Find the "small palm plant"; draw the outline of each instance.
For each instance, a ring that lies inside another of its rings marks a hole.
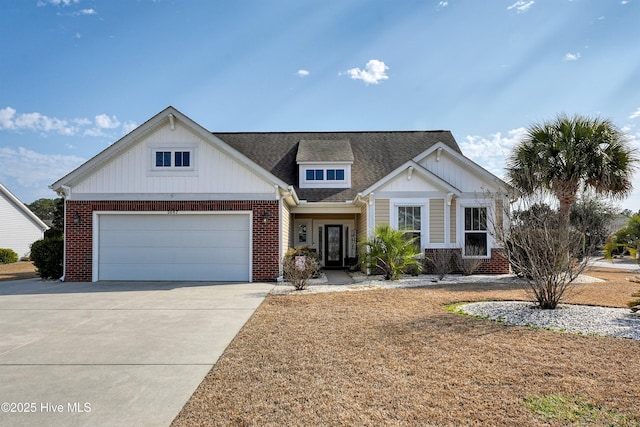
[[[407,238],[406,234],[402,231],[393,229],[390,225],[380,225],[375,228],[374,234],[370,240],[363,242],[361,249],[361,258],[365,266],[369,269],[382,271],[386,280],[397,280],[402,273],[409,270],[422,271],[422,263],[420,259],[422,255],[416,245],[416,238]]]

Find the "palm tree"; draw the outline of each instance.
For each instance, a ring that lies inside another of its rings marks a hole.
[[[570,209],[581,189],[590,188],[598,195],[622,199],[632,191],[631,178],[635,169],[636,153],[629,145],[626,137],[610,120],[577,115],[570,117],[561,113],[554,120],[533,124],[527,131],[526,135],[516,146],[507,161],[507,177],[510,184],[525,195],[532,195],[538,192],[547,192],[556,197],[559,203],[559,211],[562,225],[568,226]]]
[[[418,272],[422,270],[421,253],[416,244],[416,238],[407,238],[405,232],[394,229],[388,225],[379,225],[374,229],[374,234],[371,239],[366,241],[361,244],[361,251],[363,263],[368,269],[376,270],[378,269],[383,272],[386,280],[395,280],[399,278],[400,274],[414,268]]]

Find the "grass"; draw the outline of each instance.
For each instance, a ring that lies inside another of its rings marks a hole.
[[[579,397],[561,394],[552,394],[540,396],[533,395],[527,397],[524,402],[525,407],[544,421],[552,421],[557,422],[563,425],[591,425],[626,426],[631,427],[640,425],[637,420],[632,420],[614,410],[605,408],[601,405],[593,404],[585,401]]]
[[[561,418],[544,417],[522,403],[539,397],[558,395],[599,409],[600,414],[584,415],[587,424],[604,425],[620,422],[636,425],[640,420],[640,392],[635,379],[640,378],[640,341],[572,334],[559,334],[545,330],[511,326],[447,312],[445,306],[462,301],[524,299],[527,292],[523,285],[476,284],[436,285],[423,288],[364,291],[360,292],[270,296],[262,304],[209,373],[175,420],[173,426],[212,425],[419,425],[432,426],[483,425],[512,426],[567,425]],[[628,298],[640,285],[626,282],[623,272],[605,274],[610,282],[578,285],[569,302],[624,307]]]
[[[21,262],[12,263],[8,264],[0,264],[0,281],[19,280],[33,278],[38,277],[36,273],[35,267],[32,262],[25,262],[21,261]]]

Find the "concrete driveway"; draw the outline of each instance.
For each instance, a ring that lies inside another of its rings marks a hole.
[[[221,354],[272,288],[272,284],[227,284],[132,282],[71,283],[44,282],[35,279],[0,283],[0,425],[23,426],[78,426],[97,425],[168,426]]]

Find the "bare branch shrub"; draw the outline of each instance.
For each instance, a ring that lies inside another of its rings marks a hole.
[[[314,275],[314,274],[319,267],[316,258],[311,256],[298,255],[300,256],[289,256],[284,258],[283,263],[283,272],[284,280],[288,282],[297,290],[303,290],[307,288],[308,282]]]
[[[463,257],[462,250],[456,251],[454,257],[457,268],[461,271],[463,275],[467,276],[472,275],[477,271],[482,264],[484,258],[478,258],[485,255],[485,250],[476,246],[470,245],[465,248],[465,253]]]
[[[451,250],[447,249],[436,249],[429,251],[428,256],[424,258],[425,267],[425,271],[434,274],[438,277],[438,280],[442,280],[446,275],[451,273],[454,269],[452,260],[453,254]]]
[[[508,215],[509,221],[501,227],[494,227],[494,238],[502,245],[514,272],[525,280],[529,286],[532,299],[541,309],[555,309],[572,285],[574,280],[582,273],[587,264],[587,258],[581,256],[591,251],[585,245],[584,227],[571,226],[567,228],[558,211],[543,203],[526,204],[527,200],[523,200],[520,209]]]

